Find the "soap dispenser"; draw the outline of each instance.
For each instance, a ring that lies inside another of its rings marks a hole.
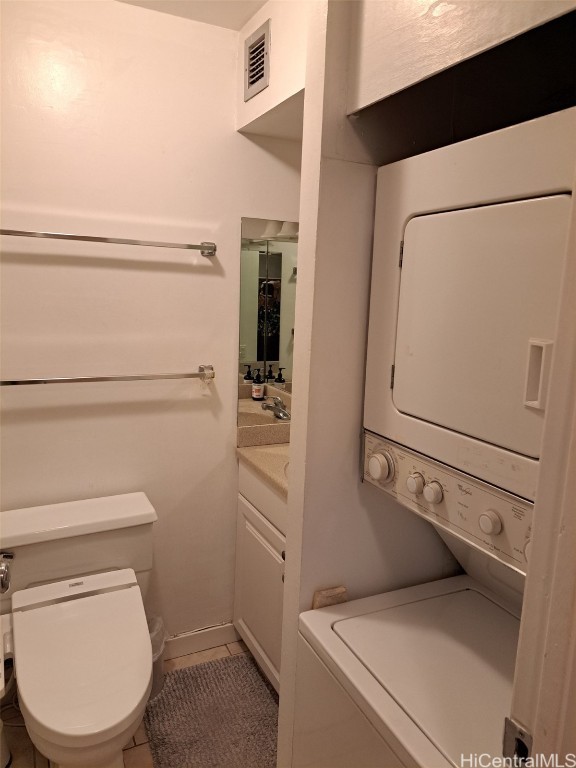
[[[270,363],[269,367],[268,372],[265,378],[267,382],[269,381],[273,381],[274,379],[274,373],[272,369],[272,365]]]
[[[255,369],[256,373],[252,382],[252,388],[251,395],[253,400],[264,400],[264,384],[262,378],[260,374],[260,369]]]
[[[278,376],[274,379],[274,383],[280,388],[284,389],[285,387],[285,379],[282,375],[282,371],[285,369],[281,367],[279,367]]]
[[[243,366],[247,368],[246,374],[243,377],[245,381],[252,381],[253,377],[250,364],[246,365],[246,364]]]

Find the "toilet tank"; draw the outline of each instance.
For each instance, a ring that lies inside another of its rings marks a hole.
[[[10,552],[14,555],[10,565],[11,582],[9,590],[0,596],[0,614],[9,613],[11,604],[11,596],[15,591],[53,581],[118,569],[131,568],[135,571],[141,590],[145,594],[153,557],[152,536],[152,524],[158,519],[155,510],[143,491],[126,494],[5,511],[0,514],[0,541],[2,552]]]

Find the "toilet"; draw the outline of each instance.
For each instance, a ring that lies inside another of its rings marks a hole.
[[[4,617],[10,616],[16,679],[20,706],[30,738],[40,752],[60,768],[123,768],[122,751],[140,724],[152,686],[152,652],[143,600],[152,566],[152,525],[158,517],[145,494],[141,492],[9,511],[1,513],[3,563],[9,563],[10,587],[1,595],[0,610]]]

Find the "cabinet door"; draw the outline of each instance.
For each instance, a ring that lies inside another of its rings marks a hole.
[[[279,683],[283,596],[283,578],[284,562],[282,556],[286,540],[252,505],[239,495],[238,509],[234,625],[250,649],[260,666],[277,690]]]

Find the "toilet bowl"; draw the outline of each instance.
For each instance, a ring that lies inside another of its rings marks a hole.
[[[10,707],[15,688],[14,684],[15,680],[13,673],[13,669],[10,664],[13,659],[11,643],[11,619],[9,615],[4,616],[0,615],[0,702],[2,709]],[[3,721],[0,719],[0,768],[9,768],[12,762],[12,757],[4,731]]]
[[[152,528],[158,516],[144,492],[138,492],[9,510],[0,513],[3,577],[0,583],[0,611],[4,625],[11,623],[8,648],[13,656],[20,706],[29,735],[36,748],[59,768],[123,768],[122,750],[140,725],[152,683],[152,650],[143,603],[153,566]]]
[[[12,615],[17,679],[20,705],[30,738],[40,752],[62,768],[123,768],[122,751],[140,724],[152,685],[152,652],[141,592],[133,569],[124,569],[51,583],[14,592],[12,599]]]

